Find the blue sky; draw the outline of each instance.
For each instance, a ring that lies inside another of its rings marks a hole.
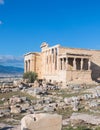
[[[22,56],[26,53],[32,51],[40,51],[40,47],[41,43],[45,41],[46,42],[50,44],[50,46],[57,44],[61,44],[62,46],[79,48],[96,49],[100,50],[100,0],[0,0],[0,56],[2,60],[4,56],[5,57],[7,58],[14,57],[11,59],[15,59],[15,60],[19,58],[22,63]]]

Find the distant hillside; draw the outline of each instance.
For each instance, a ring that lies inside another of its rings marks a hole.
[[[0,74],[23,74],[24,70],[23,68],[16,67],[10,66],[6,66],[0,65]]]

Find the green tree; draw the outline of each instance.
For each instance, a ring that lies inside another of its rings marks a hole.
[[[32,83],[36,80],[37,80],[38,76],[37,73],[33,72],[27,72],[23,74],[23,79],[28,79],[29,82]]]

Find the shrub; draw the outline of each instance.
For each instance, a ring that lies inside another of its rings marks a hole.
[[[36,74],[38,73],[32,72],[27,72],[23,74],[23,79],[28,79],[29,82],[32,83],[36,80],[37,80],[38,75]]]

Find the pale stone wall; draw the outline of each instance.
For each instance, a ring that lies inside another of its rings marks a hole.
[[[58,74],[52,75],[45,75],[42,77],[48,81],[52,80],[50,81],[52,82],[56,81],[59,82],[66,82],[67,81],[66,78],[66,71],[58,71]]]
[[[67,71],[67,72],[66,76],[67,74],[66,79],[68,81],[73,81],[74,79],[74,81],[78,80],[78,81],[82,80],[83,83],[84,81],[84,83],[88,81],[89,82],[91,82],[91,71]]]
[[[92,71],[92,79],[98,82],[100,82],[99,79],[100,81],[100,51],[91,51],[92,57],[91,69]]]
[[[39,52],[37,55],[36,53],[36,70],[35,70],[38,75],[38,78],[41,79],[42,79],[42,74],[41,69],[42,71],[41,60],[42,60],[41,55]]]
[[[24,62],[24,69],[25,67],[24,71],[26,72],[31,71],[35,71],[36,67],[35,62],[36,64],[35,54],[33,53],[29,53],[25,55]],[[28,61],[30,61],[30,70],[29,68]],[[27,63],[27,70],[26,67],[26,61]]]
[[[62,54],[66,52],[69,53],[82,54],[91,55],[91,76],[92,80],[99,82],[100,82],[98,79],[100,79],[100,51],[98,50],[88,50],[84,49],[72,48],[68,48],[60,47],[60,54]],[[76,75],[75,73],[74,75]]]
[[[24,62],[24,69],[25,67],[24,72],[32,72],[30,71],[35,72],[38,74],[38,78],[41,79],[42,78],[41,67],[41,53],[29,53],[25,55]],[[27,70],[26,67],[26,62],[29,63],[27,66]],[[30,60],[30,63],[29,62]],[[29,66],[30,66],[30,67],[29,68]]]
[[[75,48],[66,48],[59,46],[61,45],[56,45],[52,47],[49,47],[49,45],[45,43],[44,42],[41,46],[41,53],[30,53],[25,55],[24,62],[31,60],[30,61],[30,67],[27,68],[29,68],[27,71],[34,71],[39,74],[38,75],[40,79],[44,79],[44,78],[49,81],[49,80],[54,81],[61,82],[66,82],[79,80],[83,82],[83,81],[88,80],[89,82],[93,80],[98,81],[100,80],[98,80],[100,77],[100,51],[92,50],[81,49]],[[26,69],[24,70],[26,71]]]
[[[43,49],[42,47],[41,57],[42,59],[42,67],[43,69],[42,70],[43,78],[52,76],[56,77],[54,76],[58,77],[59,63],[58,64],[59,60],[58,62],[59,49],[59,45],[55,45],[57,46],[49,47],[47,49],[47,45],[46,48]],[[57,56],[56,54],[57,52]]]

